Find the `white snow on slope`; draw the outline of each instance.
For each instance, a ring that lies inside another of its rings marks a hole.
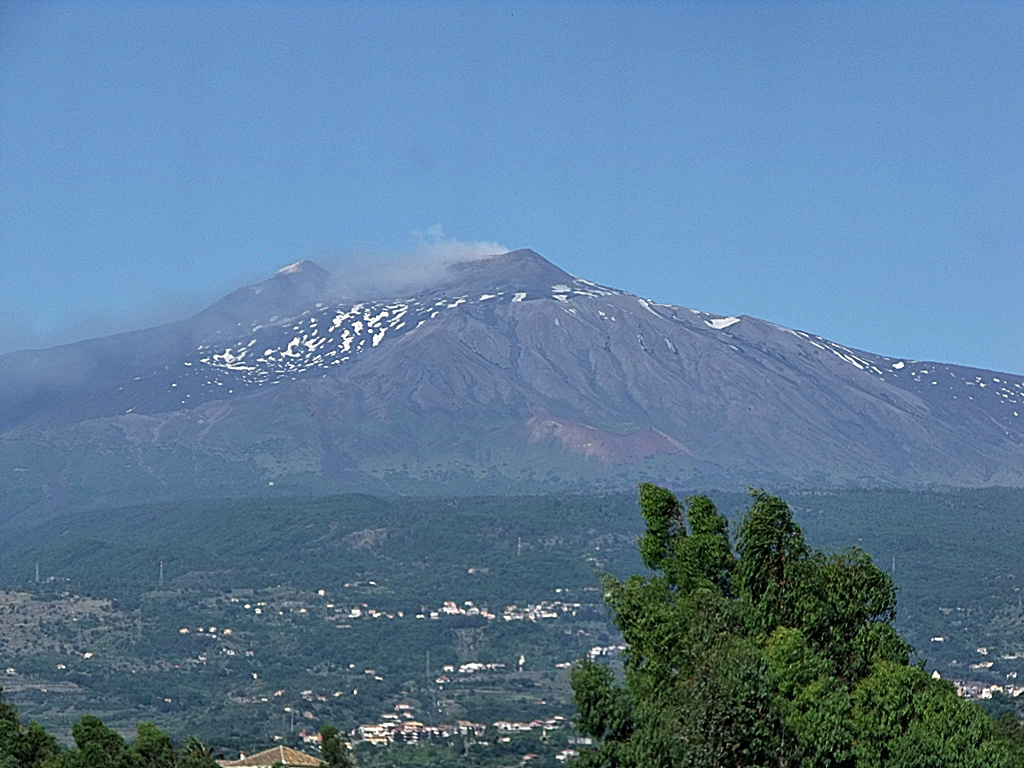
[[[738,324],[742,319],[662,304],[577,279],[539,291],[492,292],[419,299],[372,301],[346,305],[319,306],[296,317],[282,317],[269,324],[237,328],[237,338],[201,345],[196,356],[185,361],[165,386],[187,398],[220,397],[249,387],[297,380],[301,377],[320,376],[425,325],[435,318],[485,305],[495,308],[535,300],[557,300],[568,314],[580,317],[592,314],[595,320],[614,321],[620,310],[630,314],[625,303],[600,301],[590,306],[573,303],[580,298],[599,299],[615,296],[627,298],[663,320],[673,320],[690,329],[705,327],[721,331]],[[870,375],[899,388],[933,398],[939,391],[951,401],[966,400],[995,404],[995,416],[1009,425],[1023,422],[1024,381],[959,367],[892,358],[860,352],[812,334],[769,323],[770,327],[801,340],[811,358],[818,357],[820,362],[841,361],[852,376]],[[662,337],[670,353],[680,354],[670,338]],[[652,345],[637,337],[644,349]]]
[[[722,330],[740,322],[740,318],[732,317],[725,317],[723,318],[717,318],[703,321],[709,326],[718,330]]]

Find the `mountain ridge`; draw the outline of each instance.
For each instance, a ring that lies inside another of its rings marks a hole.
[[[525,249],[452,265],[434,285],[411,295],[354,301],[331,298],[329,273],[311,262],[297,262],[257,285],[239,289],[185,321],[53,349],[0,356],[0,389],[11,394],[0,405],[0,453],[20,462],[30,446],[55,466],[31,469],[38,482],[17,503],[37,504],[72,469],[66,456],[80,452],[116,456],[115,464],[172,494],[174,460],[238,470],[248,492],[347,490],[442,492],[488,488],[622,488],[642,476],[677,483],[840,485],[1024,485],[1024,376],[876,355],[750,316],[727,316],[659,303],[571,276],[533,251]]]

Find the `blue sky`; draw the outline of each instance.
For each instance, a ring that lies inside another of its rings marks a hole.
[[[873,352],[1024,372],[1024,3],[500,3],[2,2],[0,6],[0,351],[85,337],[169,319],[300,258],[372,270],[421,243],[420,233],[439,223],[450,238],[532,248],[574,274],[656,299],[722,314],[752,314]]]

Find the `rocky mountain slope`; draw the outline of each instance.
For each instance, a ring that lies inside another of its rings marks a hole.
[[[629,486],[642,478],[689,485],[781,484],[825,485],[1024,485],[1024,376],[875,355],[755,318],[722,316],[658,303],[570,276],[528,249],[451,266],[440,283],[413,296],[354,301],[332,297],[328,273],[309,261],[291,265],[263,283],[239,289],[194,317],[172,324],[40,351],[24,351],[0,357],[0,481],[6,518],[64,507],[159,497],[352,490],[455,493]]]

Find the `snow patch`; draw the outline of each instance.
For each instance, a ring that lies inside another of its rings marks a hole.
[[[711,320],[705,320],[705,324],[717,330],[723,330],[741,321],[740,318],[732,317],[726,317],[724,318],[715,318]]]
[[[645,309],[657,317],[661,318],[661,315],[651,308],[650,304],[644,299],[638,298],[638,303]]]
[[[799,333],[794,330],[787,327],[772,323],[768,323],[776,330],[790,334],[798,338],[802,338]]]

